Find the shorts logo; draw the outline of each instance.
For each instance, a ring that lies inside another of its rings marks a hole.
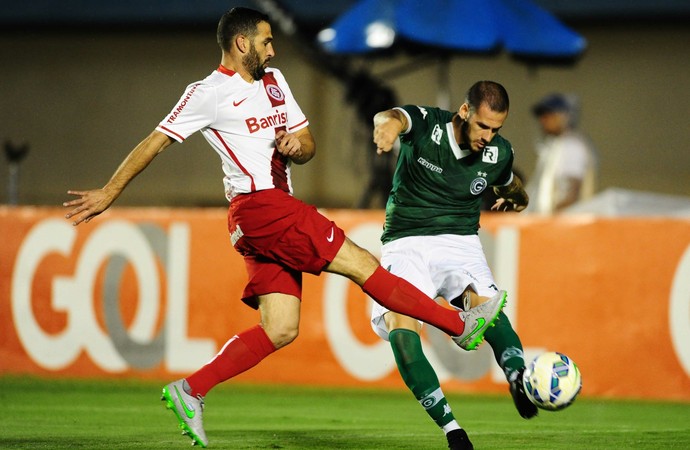
[[[473,274],[466,270],[462,270],[462,273],[466,276],[470,278],[476,283],[480,282],[479,281]]]
[[[236,229],[232,232],[230,236],[232,245],[235,246],[237,242],[244,235],[239,225],[237,225]]]
[[[471,183],[470,188],[470,192],[474,195],[478,195],[482,193],[486,188],[487,187],[487,183],[486,179],[479,177],[474,179]]]
[[[284,100],[284,94],[280,88],[276,85],[272,84],[268,84],[266,87],[266,91],[268,95],[274,99],[279,102]]]
[[[326,239],[329,243],[333,242],[334,238],[334,229],[332,226],[331,229],[330,234]]]
[[[482,161],[487,163],[496,164],[498,160],[498,147],[494,146],[486,146],[484,149],[482,156]]]

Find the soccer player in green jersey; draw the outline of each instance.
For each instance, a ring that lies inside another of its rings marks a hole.
[[[408,281],[431,297],[443,297],[457,309],[466,309],[499,293],[507,295],[497,288],[477,234],[483,190],[493,188],[499,198],[491,209],[522,211],[528,205],[528,197],[519,178],[512,173],[513,151],[510,143],[498,134],[508,115],[509,98],[504,86],[492,81],[479,81],[468,90],[465,101],[455,113],[435,108],[409,105],[380,112],[374,116],[374,139],[378,153],[390,151],[399,139],[400,149],[392,187],[387,203],[385,225],[382,237],[382,266]],[[450,449],[473,449],[466,432],[457,423],[440,387],[438,377],[423,352],[420,339],[421,322],[375,305],[372,311],[372,326],[377,334],[390,342],[399,371],[404,381],[428,414],[446,434]],[[537,414],[537,408],[527,399],[521,383],[524,366],[523,347],[507,316],[501,312],[495,326],[484,334],[492,348],[496,360],[505,373],[516,408],[522,417],[531,418]]]

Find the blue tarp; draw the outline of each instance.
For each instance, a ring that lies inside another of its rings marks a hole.
[[[585,39],[564,25],[548,12],[527,0],[362,0],[336,20],[329,29],[320,34],[320,42],[328,52],[343,54],[363,54],[390,47],[398,38],[437,48],[463,52],[490,52],[502,49],[519,56],[544,58],[569,58],[577,56],[585,49],[586,43]]]

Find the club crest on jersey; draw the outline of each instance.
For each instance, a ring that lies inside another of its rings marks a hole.
[[[484,149],[482,156],[482,161],[487,163],[496,164],[498,160],[498,147],[494,146],[486,146]]]
[[[482,193],[486,188],[488,184],[485,178],[479,177],[474,179],[471,183],[470,188],[470,192],[474,195],[478,195]]]
[[[277,85],[273,84],[267,84],[266,87],[266,91],[269,96],[275,100],[279,102],[281,102],[285,99],[284,94],[280,88]]]

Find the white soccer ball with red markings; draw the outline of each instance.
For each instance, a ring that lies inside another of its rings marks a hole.
[[[582,381],[580,372],[576,364],[567,356],[558,352],[545,352],[536,357],[525,369],[523,380],[525,391],[530,400],[538,407],[545,410],[555,411],[563,409],[573,403],[582,387]]]

